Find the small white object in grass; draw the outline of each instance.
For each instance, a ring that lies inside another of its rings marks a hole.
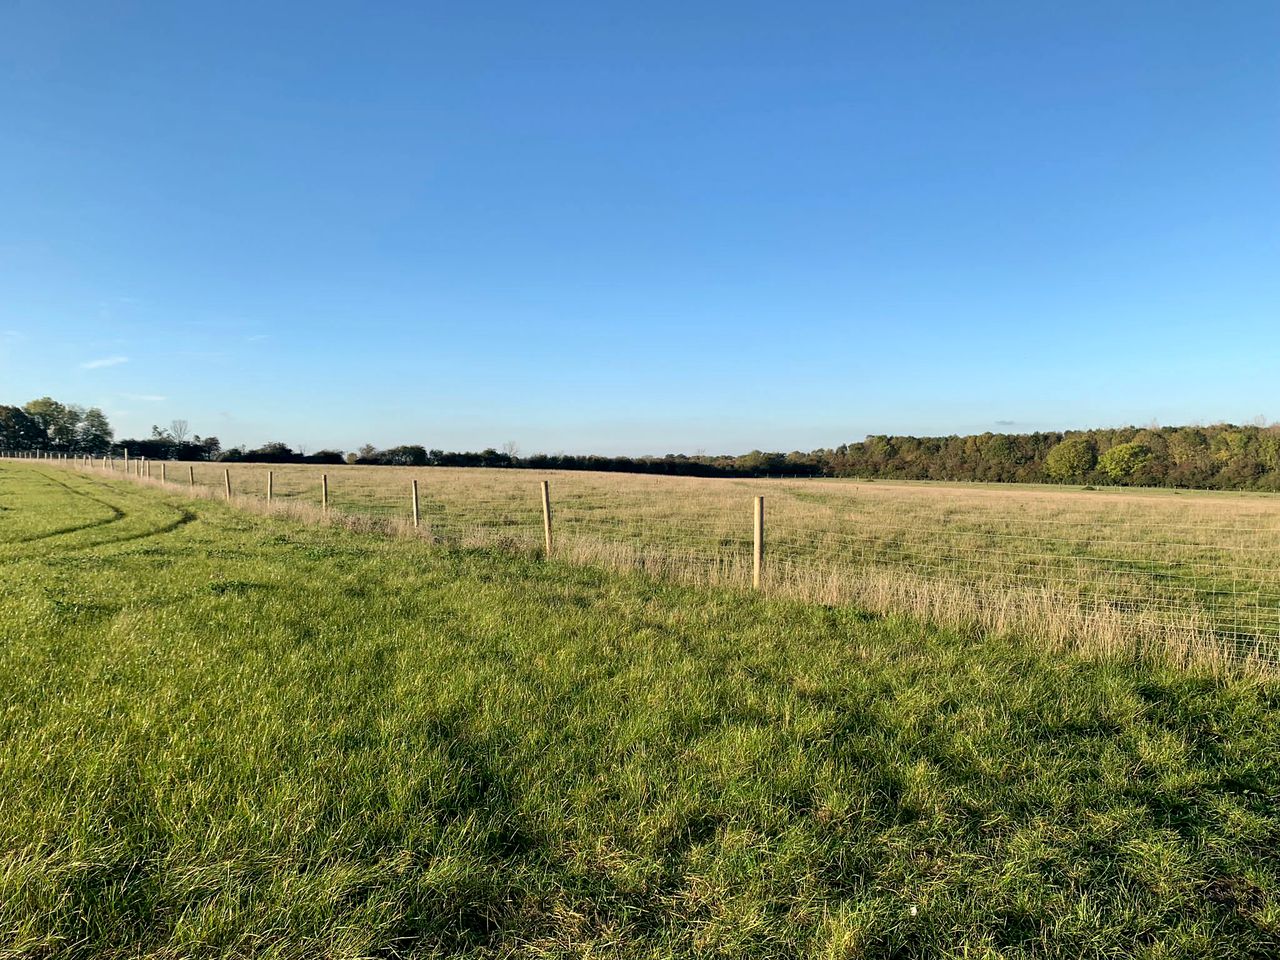
[[[909,914],[914,917],[918,915],[918,908],[915,906],[911,906],[909,909]]]

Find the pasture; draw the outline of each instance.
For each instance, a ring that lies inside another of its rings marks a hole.
[[[221,495],[228,468],[235,498],[264,501],[269,471],[275,506],[319,507],[322,475],[328,475],[330,510],[443,544],[537,550],[543,541],[539,482],[550,481],[557,558],[618,570],[641,570],[689,583],[738,587],[752,582],[752,497],[766,496],[766,589],[775,595],[827,603],[852,603],[874,612],[909,612],[951,627],[1030,634],[1051,646],[1082,646],[1097,650],[1157,650],[1181,658],[1280,661],[1280,496],[1159,490],[1087,489],[1036,486],[828,481],[729,480],[578,472],[202,463],[167,465],[169,480]],[[410,530],[410,481],[419,481],[421,526]]]
[[[1063,648],[1015,632],[982,634],[741,585],[732,567],[700,584],[537,557],[538,500],[510,506],[507,542],[490,541],[502,524],[435,526],[441,543],[248,511],[92,471],[0,462],[0,957],[540,957],[1273,957],[1280,951],[1280,688],[1270,674]],[[663,529],[693,559],[712,529],[738,547],[753,485],[676,482],[698,508],[652,494],[656,480],[554,477],[561,520],[648,504],[646,536]],[[876,498],[913,499],[915,492],[813,484],[793,489],[795,516],[877,515]],[[334,510],[393,509],[378,491],[407,484],[407,471],[333,471]],[[430,471],[432,519],[458,515],[465,500],[507,502],[503,483],[535,481],[524,473],[469,486]],[[278,471],[280,497],[309,495],[317,472]],[[1159,516],[1164,504],[1115,497],[1117,515]],[[947,494],[959,525],[986,492]],[[1065,518],[1073,501],[1054,496],[1037,508]],[[1221,508],[1239,521],[1263,508],[1229,501]],[[713,526],[678,530],[693,515]]]

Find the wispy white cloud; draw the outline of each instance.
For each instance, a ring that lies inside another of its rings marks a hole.
[[[109,367],[127,363],[129,358],[125,356],[118,356],[113,356],[95,359],[81,363],[80,368],[89,370]]]
[[[142,402],[155,403],[168,401],[168,397],[164,395],[148,394],[138,394],[126,393],[120,395],[128,399]]]
[[[245,337],[245,342],[251,343],[260,342],[269,339],[269,335],[265,334],[256,334]]]

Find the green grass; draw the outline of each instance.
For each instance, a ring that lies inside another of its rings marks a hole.
[[[331,511],[394,526],[410,522],[410,480],[418,481],[423,524],[418,533],[452,547],[535,546],[543,541],[539,480],[549,481],[559,557],[622,571],[642,569],[700,585],[740,586],[751,582],[752,497],[766,497],[767,582],[771,591],[810,601],[851,603],[878,612],[911,612],[941,624],[1034,634],[1047,644],[1085,643],[1100,647],[1158,645],[1192,655],[1280,662],[1280,497],[1122,488],[1094,491],[1043,485],[712,479],[572,471],[205,463],[149,465],[153,484],[167,467],[170,482],[222,495],[225,470],[237,498],[263,504],[270,474],[277,506],[319,507],[322,475],[327,475]],[[91,469],[105,477],[114,473],[100,464]]]
[[[1280,953],[1280,683],[1048,653],[1013,639],[980,640],[900,620],[482,552],[453,551],[257,516],[73,471],[0,463],[0,956],[1150,957],[1273,957]]]

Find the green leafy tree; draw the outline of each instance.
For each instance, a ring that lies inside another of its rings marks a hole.
[[[1096,447],[1093,440],[1087,437],[1070,437],[1057,444],[1048,452],[1045,462],[1045,470],[1050,478],[1062,482],[1080,481],[1093,469],[1097,461]]]
[[[1258,456],[1264,467],[1270,472],[1280,468],[1280,433],[1272,426],[1260,435],[1258,443]]]
[[[0,448],[8,450],[25,450],[40,449],[48,446],[48,435],[41,423],[20,407],[0,405]]]
[[[892,459],[896,457],[898,452],[895,445],[890,437],[883,435],[870,436],[863,442],[871,465],[877,469],[884,469]]]
[[[24,406],[25,412],[37,421],[48,435],[50,445],[54,448],[67,451],[76,449],[76,442],[81,422],[86,412],[84,408],[76,405],[65,405],[47,396],[30,402]]]
[[[1128,484],[1140,481],[1145,468],[1149,466],[1154,456],[1150,448],[1144,444],[1133,441],[1119,444],[1107,450],[1098,458],[1098,467],[1104,475],[1113,482],[1119,484]]]
[[[54,425],[61,420],[65,413],[64,405],[47,396],[29,402],[23,406],[23,411],[38,423],[42,429],[49,433]]]
[[[985,435],[986,440],[983,451],[984,456],[989,462],[999,465],[1008,465],[1017,462],[1018,452],[1013,438],[1004,434]]]
[[[76,445],[77,449],[86,453],[100,455],[109,452],[114,436],[114,431],[102,410],[95,406],[85,411],[79,425]]]
[[[1174,431],[1168,438],[1168,449],[1173,462],[1179,466],[1199,466],[1207,463],[1209,456],[1209,443],[1204,431],[1198,428],[1182,428]]]
[[[749,453],[735,459],[735,465],[738,470],[760,475],[767,475],[781,472],[786,462],[785,457],[781,453],[765,452],[754,450]]]
[[[427,450],[421,445],[403,445],[394,447],[381,451],[378,456],[381,463],[390,465],[409,466],[425,466],[428,461]]]

